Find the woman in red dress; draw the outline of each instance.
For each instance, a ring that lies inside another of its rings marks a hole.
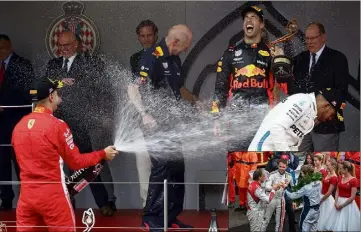
[[[334,206],[335,200],[332,195],[333,191],[336,189],[337,185],[338,178],[336,172],[337,174],[337,169],[338,165],[337,161],[333,159],[329,159],[326,163],[326,166],[327,170],[323,169],[322,168],[321,172],[323,176],[322,183],[321,197],[320,206],[320,213],[317,227],[317,231],[324,231],[326,230],[326,226],[329,221],[329,214]]]
[[[323,164],[323,160],[324,156],[322,153],[316,153],[314,156],[314,162],[315,172],[321,172],[322,169],[325,169],[322,164]]]
[[[355,178],[354,169],[353,164],[347,161],[343,161],[338,165],[340,175],[338,181],[336,193],[335,198],[335,203],[333,208],[329,215],[328,224],[326,225],[326,229],[332,231],[360,231],[360,212],[356,204],[355,199],[357,188],[357,178]]]

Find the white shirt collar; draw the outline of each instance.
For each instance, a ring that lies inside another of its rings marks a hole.
[[[319,51],[316,52],[316,58],[315,56],[316,62],[317,64],[318,59],[322,53],[325,47],[325,44],[324,44]],[[312,53],[310,53],[311,58],[312,60]]]
[[[67,71],[69,71],[72,64],[74,60],[77,55],[77,53],[72,56],[68,58],[67,69]],[[62,67],[64,67],[65,61],[65,59],[67,58],[63,57],[63,63]]]

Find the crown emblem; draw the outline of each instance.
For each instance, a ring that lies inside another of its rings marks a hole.
[[[78,15],[82,14],[82,13],[84,9],[84,4],[80,2],[76,2],[70,1],[72,2],[67,2],[62,5],[62,8],[66,16],[74,15]]]

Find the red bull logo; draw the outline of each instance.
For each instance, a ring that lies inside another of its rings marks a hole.
[[[231,88],[233,89],[250,88],[269,88],[268,85],[268,81],[264,79],[262,82],[257,81],[256,79],[250,78],[246,80],[242,82],[241,82],[237,80],[233,80]]]
[[[257,67],[253,64],[251,64],[239,69],[235,68],[235,77],[241,76],[250,77],[257,76],[261,76],[265,77],[266,76],[266,72],[265,69],[262,69]]]

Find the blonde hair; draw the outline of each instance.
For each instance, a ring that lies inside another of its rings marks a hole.
[[[347,161],[342,161],[341,164],[345,170],[346,168],[350,174],[354,177],[355,177],[355,170],[354,166],[351,162]]]
[[[334,168],[336,175],[339,175],[338,170],[338,164],[336,160],[332,158],[326,161],[330,163],[333,168],[334,166]]]
[[[324,154],[322,153],[315,153],[314,158],[317,158],[320,162],[321,160],[321,164],[324,158]]]

